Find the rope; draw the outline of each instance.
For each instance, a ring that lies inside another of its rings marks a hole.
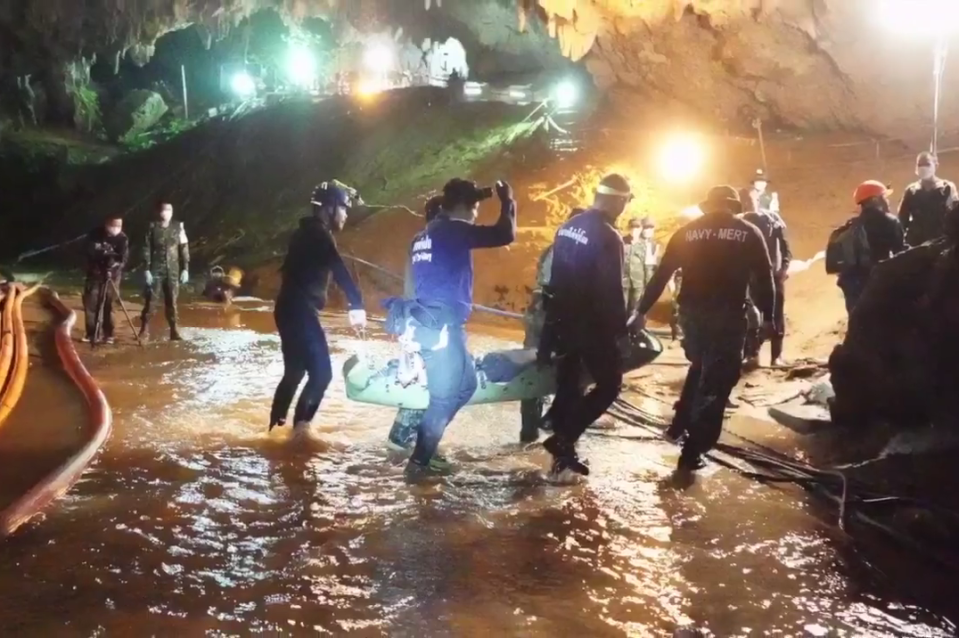
[[[348,259],[377,271],[401,283],[404,282],[404,278],[374,263],[349,255],[342,255],[343,258]],[[473,309],[480,312],[513,319],[524,320],[523,314],[506,311],[477,304],[473,304]]]

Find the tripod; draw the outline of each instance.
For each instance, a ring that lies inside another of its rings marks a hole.
[[[138,331],[135,327],[131,317],[120,295],[119,289],[115,280],[108,272],[101,283],[99,289],[97,321],[93,339],[91,341],[91,347],[95,348],[100,338],[106,299],[108,292],[108,286],[111,288],[120,307],[127,320],[140,347],[144,345]]]

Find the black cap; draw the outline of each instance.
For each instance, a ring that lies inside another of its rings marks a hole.
[[[734,187],[727,185],[720,185],[712,187],[708,192],[706,199],[698,205],[704,213],[724,211],[736,215],[742,213],[743,207],[738,192]]]
[[[756,170],[751,179],[751,183],[758,181],[770,182],[768,175],[764,169],[760,168]]]

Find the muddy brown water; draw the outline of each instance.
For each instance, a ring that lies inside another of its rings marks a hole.
[[[451,426],[444,444],[459,472],[436,486],[409,487],[382,445],[394,411],[346,401],[341,378],[334,381],[318,416],[311,441],[292,441],[286,431],[266,432],[269,402],[282,366],[269,308],[250,303],[243,312],[195,307],[184,312],[186,343],[80,351],[115,409],[115,430],[101,457],[65,499],[0,547],[0,636],[177,636],[280,635],[425,636],[661,636],[693,624],[717,636],[954,636],[953,624],[911,603],[905,590],[871,589],[855,576],[861,567],[801,493],[764,487],[723,470],[708,471],[692,488],[680,492],[668,484],[676,450],[628,428],[587,436],[582,447],[594,470],[586,484],[556,486],[545,481],[546,454],[518,448],[519,412],[513,404],[468,408]],[[35,363],[23,403],[0,435],[1,474],[5,499],[80,441],[81,398],[59,374]],[[337,369],[349,352],[361,347],[371,356],[386,356],[390,347],[382,341],[360,342],[341,324],[327,321]],[[474,351],[503,346],[500,337],[473,336]]]

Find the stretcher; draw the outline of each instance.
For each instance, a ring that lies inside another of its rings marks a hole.
[[[543,366],[536,364],[536,349],[507,349],[490,352],[475,358],[477,373],[477,388],[467,405],[518,401],[540,398],[552,395],[556,392],[554,364]],[[421,379],[405,386],[397,378],[399,359],[392,359],[383,366],[354,354],[344,363],[343,372],[347,397],[355,402],[408,409],[425,409],[429,401],[425,380]],[[635,370],[654,361],[664,350],[659,338],[645,332],[632,335],[623,348],[624,373]],[[584,383],[590,383],[584,374]]]

